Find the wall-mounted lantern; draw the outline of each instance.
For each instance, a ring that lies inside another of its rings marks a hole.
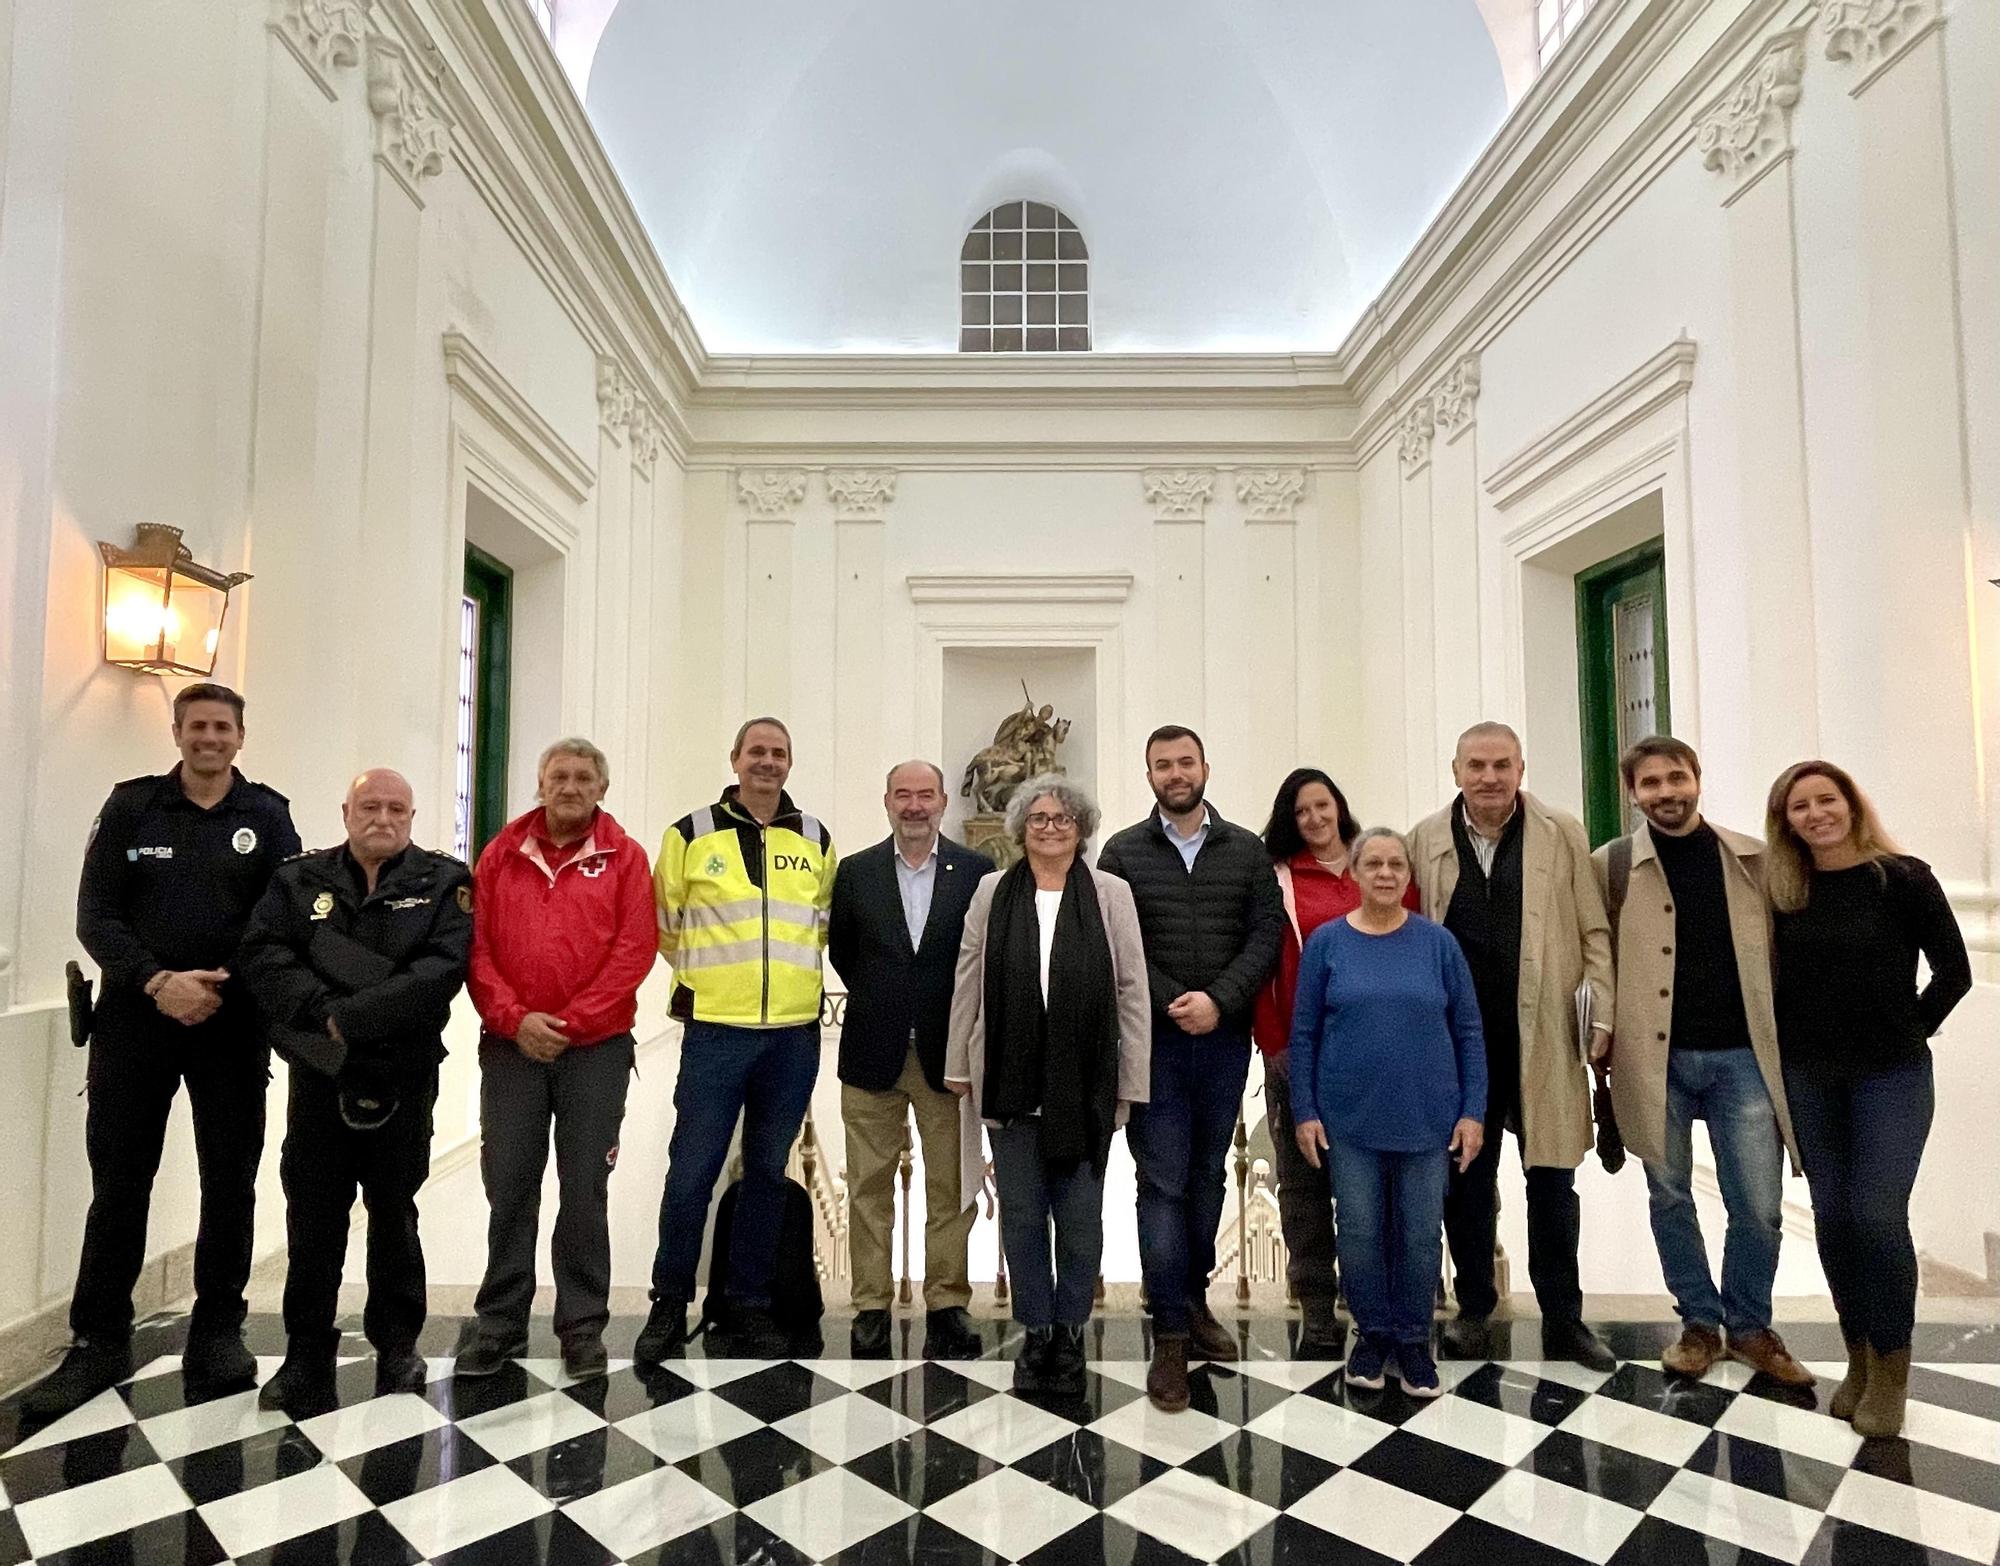
[[[141,672],[205,677],[212,673],[230,590],[251,579],[247,573],[222,573],[196,563],[176,527],[159,524],[139,524],[130,550],[100,541],[98,546],[104,562],[104,658],[107,663]]]

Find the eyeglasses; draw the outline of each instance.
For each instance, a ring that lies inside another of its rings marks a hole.
[[[1076,817],[1067,813],[1035,812],[1026,816],[1026,824],[1031,829],[1054,832],[1065,830],[1075,825]]]

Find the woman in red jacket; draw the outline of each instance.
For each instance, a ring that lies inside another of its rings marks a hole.
[[[1253,1037],[1264,1057],[1267,1110],[1277,1174],[1281,1224],[1289,1256],[1289,1281],[1304,1315],[1297,1353],[1299,1358],[1339,1358],[1345,1345],[1335,1311],[1338,1288],[1332,1196],[1327,1169],[1309,1164],[1297,1147],[1291,1111],[1287,1054],[1301,951],[1316,928],[1359,907],[1363,896],[1348,866],[1348,848],[1360,831],[1341,790],[1323,770],[1306,767],[1293,770],[1280,785],[1263,836],[1278,878],[1288,918],[1278,967],[1258,995],[1253,1014]],[[1414,884],[1404,898],[1408,907],[1417,907]]]
[[[633,1059],[637,993],[658,952],[650,865],[645,852],[600,805],[610,777],[603,752],[584,738],[566,738],[548,747],[538,763],[538,806],[507,825],[479,855],[474,886],[474,935],[468,987],[481,1018],[481,1170],[490,1210],[487,1269],[476,1300],[477,1321],[456,1357],[457,1376],[491,1375],[524,1350],[533,1291],[540,1194],[553,1130],[561,1199],[551,1243],[556,1288],[555,1325],[569,1376],[603,1375],[610,1268],[607,1197]]]

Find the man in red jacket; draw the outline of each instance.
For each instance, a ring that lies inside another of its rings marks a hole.
[[[561,1198],[551,1244],[556,1286],[555,1324],[567,1372],[573,1379],[604,1374],[610,1267],[607,1197],[633,1060],[636,992],[654,963],[657,947],[650,862],[642,848],[599,806],[609,784],[608,759],[588,740],[566,737],[544,751],[538,767],[538,807],[508,824],[480,854],[475,873],[473,946],[468,986],[481,1018],[481,1169],[490,1209],[487,1270],[476,1300],[477,1323],[456,1357],[457,1376],[490,1376],[526,1348],[541,1191],[552,1126]]]

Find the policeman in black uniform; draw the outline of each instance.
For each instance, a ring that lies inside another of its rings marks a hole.
[[[78,937],[103,972],[89,1053],[86,1145],[93,1190],[70,1315],[74,1341],[59,1368],[28,1393],[24,1406],[35,1418],[63,1413],[131,1374],[132,1292],[144,1262],[150,1198],[174,1095],[185,1082],[191,1106],[201,1193],[194,1275],[196,1298],[182,1366],[191,1398],[249,1387],[257,1371],[241,1337],[252,1251],[255,1181],[263,1145],[268,1054],[252,1004],[234,970],[241,931],[277,865],[300,848],[285,796],[245,778],[232,766],[244,740],[242,697],[223,685],[198,682],[175,698],[173,732],[182,760],[169,774],[132,779],[115,787],[91,831],[79,890]]]
[[[335,1406],[336,1307],[356,1186],[368,1210],[366,1334],[376,1350],[377,1392],[421,1391],[426,1367],[415,1349],[426,1315],[426,1279],[415,1198],[428,1173],[433,1110],[450,1003],[464,981],[471,948],[471,878],[461,860],[410,844],[413,799],[406,779],[378,768],[357,776],[343,805],[346,843],[301,855],[279,867],[244,936],[238,964],[290,1069],[288,1124],[279,1167],[287,1204],[288,1270],[283,1305],[288,1344],[285,1362],[259,1394],[260,1405],[303,1420]]]

